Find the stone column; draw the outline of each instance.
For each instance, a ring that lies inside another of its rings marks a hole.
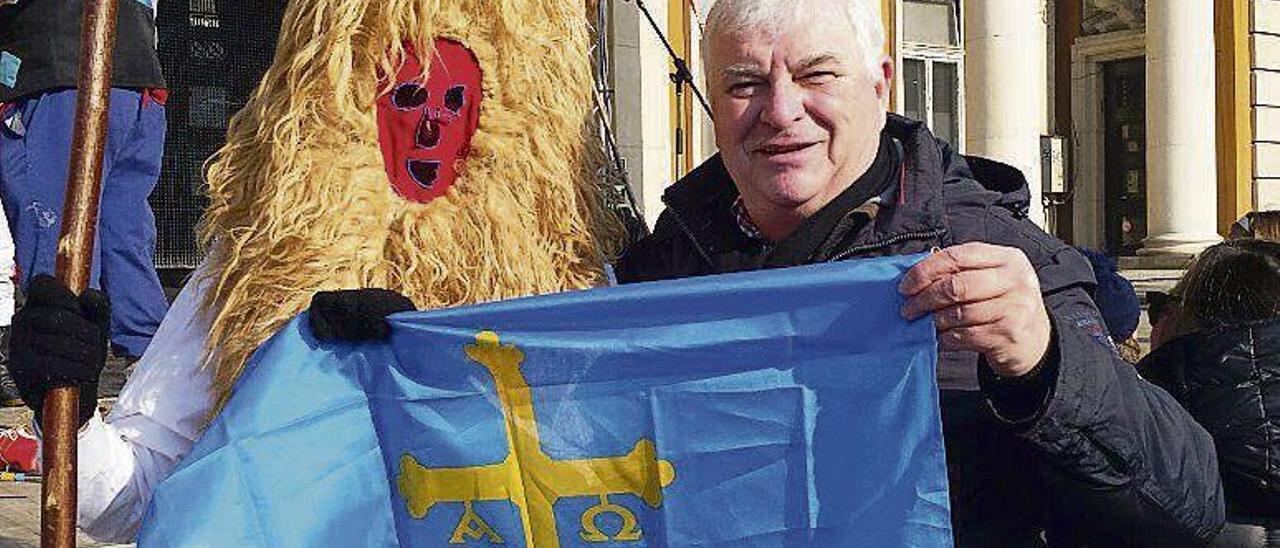
[[[1018,167],[1026,175],[1032,195],[1031,219],[1043,226],[1044,210],[1041,201],[1040,137],[1048,132],[1048,38],[1045,0],[971,0],[965,4],[965,63],[966,153],[990,158]]]
[[[1148,1],[1146,5],[1147,71],[1146,75],[1148,236],[1140,255],[1188,255],[1196,253],[1220,240],[1217,232],[1217,184],[1215,112],[1216,108],[1215,55],[1212,18],[1213,0]]]
[[[630,184],[644,219],[652,227],[664,207],[660,197],[671,182],[673,147],[671,136],[670,62],[666,51],[654,35],[652,28],[633,2],[612,2],[613,40],[611,46],[615,108],[614,127],[619,151],[625,160]],[[645,3],[659,25],[665,27],[667,19],[667,2],[650,0]]]

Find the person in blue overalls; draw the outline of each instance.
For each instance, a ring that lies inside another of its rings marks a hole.
[[[36,274],[54,272],[74,123],[82,0],[0,0],[0,194],[14,240],[22,288]],[[111,343],[116,354],[136,359],[146,349],[168,307],[153,261],[156,229],[148,198],[160,175],[166,130],[165,83],[157,54],[154,0],[120,0],[99,219],[90,286],[103,290],[112,302]]]

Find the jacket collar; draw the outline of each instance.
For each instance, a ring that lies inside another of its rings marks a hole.
[[[1271,319],[1191,332],[1172,339],[1155,349],[1140,362],[1140,366],[1157,363],[1165,363],[1172,361],[1183,363],[1198,363],[1211,366],[1216,365],[1223,356],[1248,357],[1265,354],[1267,358],[1280,364],[1280,322],[1280,318]]]
[[[1154,350],[1136,364],[1139,373],[1150,379],[1162,379],[1161,385],[1178,397],[1186,397],[1197,383],[1202,383],[1205,378],[1221,379],[1224,373],[1225,364],[1239,360],[1249,363],[1252,370],[1270,369],[1280,371],[1280,318],[1188,333],[1169,341]]]

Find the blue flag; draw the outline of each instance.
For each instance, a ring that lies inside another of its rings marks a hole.
[[[903,321],[897,280],[919,257],[892,258],[601,289],[392,316],[393,335],[385,344],[319,345],[299,318],[260,348],[240,379],[233,398],[176,471],[158,487],[139,536],[141,546],[581,546],[951,546],[950,517],[935,368],[936,342],[931,320]]]

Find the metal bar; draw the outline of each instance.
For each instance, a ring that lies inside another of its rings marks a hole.
[[[113,55],[115,44],[118,0],[85,0],[82,17],[76,116],[56,267],[56,276],[76,294],[82,293],[89,285],[101,186],[102,165],[107,133],[107,119]],[[76,437],[79,418],[79,390],[75,387],[59,387],[49,391],[45,397],[42,416],[44,481],[42,490],[41,543],[42,548],[69,548],[75,546],[77,493],[76,476]]]
[[[691,89],[707,116],[711,117],[711,110],[707,101],[700,90],[695,84],[692,74],[685,60],[678,55],[642,0],[634,0],[638,8],[642,13],[664,46],[676,69],[673,79],[677,86],[687,85]]]

